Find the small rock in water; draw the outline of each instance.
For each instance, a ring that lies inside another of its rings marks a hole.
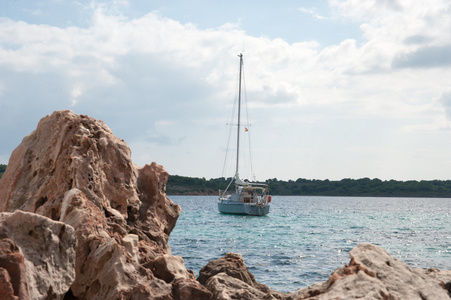
[[[231,253],[227,253],[224,257],[211,261],[199,271],[198,281],[205,286],[212,292],[215,299],[256,299],[283,299],[284,294],[279,292],[270,290],[267,286],[257,282],[256,281],[252,273],[249,272],[240,254]]]

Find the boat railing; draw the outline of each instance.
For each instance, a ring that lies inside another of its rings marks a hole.
[[[266,194],[261,196],[261,201],[260,199],[259,205],[266,205],[270,202],[268,200],[269,196],[270,195]]]
[[[219,199],[222,200],[226,200],[228,196],[232,195],[232,192],[228,190],[219,190]]]

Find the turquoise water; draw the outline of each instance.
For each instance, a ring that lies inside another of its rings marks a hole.
[[[436,267],[443,270],[451,270],[451,199],[344,197],[272,196],[270,215],[263,217],[239,216],[220,214],[217,209],[216,196],[169,196],[169,198],[182,207],[182,212],[169,239],[172,254],[182,256],[188,269],[193,270],[197,276],[200,269],[213,259],[219,258],[228,252],[241,253],[247,266],[258,282],[268,285],[272,289],[283,292],[293,291],[317,282],[325,281],[333,270],[349,262],[348,251],[361,242],[369,242],[384,248],[393,256],[405,262],[411,267]]]

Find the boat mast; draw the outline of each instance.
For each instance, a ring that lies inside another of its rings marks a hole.
[[[240,122],[241,102],[241,83],[243,60],[243,55],[241,52],[238,56],[240,57],[240,64],[239,83],[238,102],[238,111],[237,130],[237,146],[236,165],[236,176],[238,176],[239,166],[239,153],[240,129]]]

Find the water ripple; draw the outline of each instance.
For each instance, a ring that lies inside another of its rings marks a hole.
[[[241,253],[246,264],[257,280],[275,290],[286,292],[326,280],[332,271],[350,261],[348,252],[359,243],[369,242],[384,248],[393,256],[405,262],[412,267],[451,269],[451,223],[449,219],[451,212],[451,199],[391,198],[319,197],[286,197],[274,196],[270,214],[265,217],[223,215],[217,212],[216,197],[206,196],[172,196],[171,199],[183,208],[175,228],[170,236],[169,243],[173,254],[182,256],[188,269],[192,269],[196,273],[211,260],[222,256],[229,252]]]

